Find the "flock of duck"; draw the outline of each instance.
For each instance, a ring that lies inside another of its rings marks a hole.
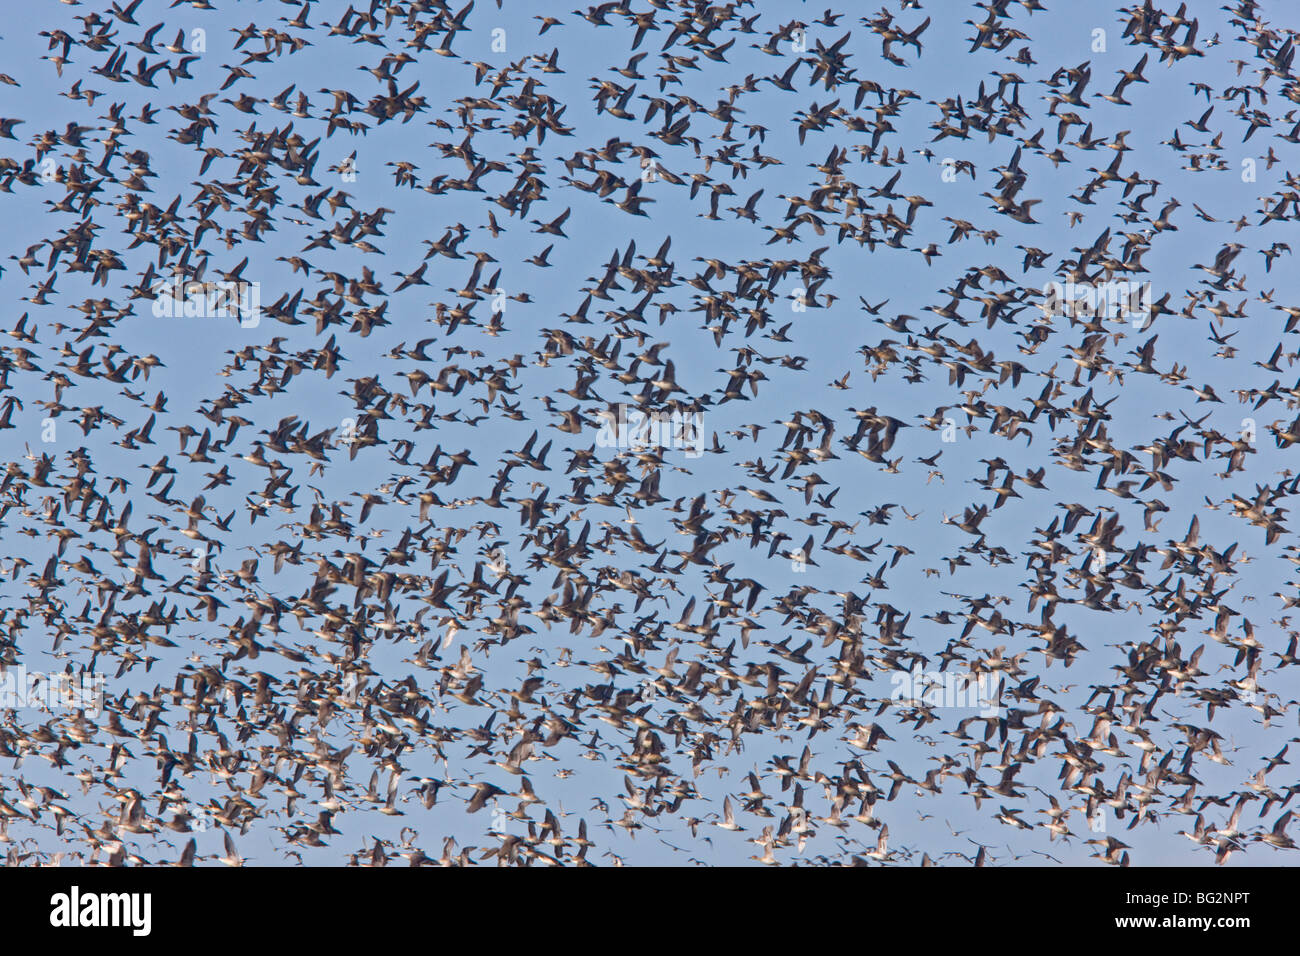
[[[597,865],[614,863],[921,864],[1289,862],[1298,651],[1289,499],[1300,492],[1296,290],[1286,223],[1300,218],[1300,183],[1287,167],[1300,131],[1294,36],[1251,0],[1204,12],[1011,0],[814,11],[799,3],[620,0],[546,16],[525,3],[391,0],[259,3],[63,0],[39,30],[7,27],[0,104],[0,201],[8,223],[2,289],[11,304],[0,347],[0,834],[9,864]]]

